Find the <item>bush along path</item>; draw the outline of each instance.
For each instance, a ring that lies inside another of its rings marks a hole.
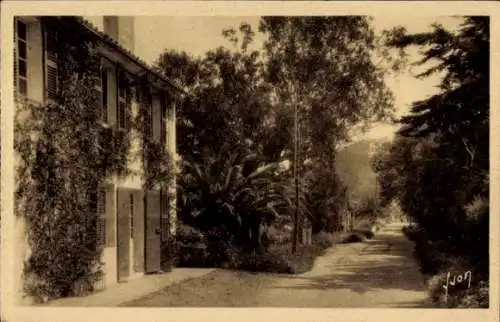
[[[420,271],[423,273],[428,286],[428,294],[429,298],[432,302],[433,307],[462,308],[488,308],[489,304],[489,288],[488,277],[484,272],[486,270],[476,263],[471,263],[470,259],[464,256],[450,254],[449,247],[442,243],[431,242],[423,230],[414,224],[403,228],[403,231],[407,238],[415,243],[413,254],[420,267]]]
[[[349,243],[339,244],[324,250],[324,254],[316,258],[311,270],[300,274],[253,273],[244,271],[219,269],[207,276],[174,285],[162,291],[128,303],[124,303],[123,306],[175,307],[180,306],[205,307],[250,307],[254,306],[267,307],[357,307],[422,307],[426,298],[425,287],[422,276],[418,270],[418,266],[412,258],[412,243],[403,236],[401,224],[389,224],[378,232],[373,238],[362,243]]]

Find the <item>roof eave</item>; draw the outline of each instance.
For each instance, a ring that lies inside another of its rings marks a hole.
[[[154,70],[144,62],[125,49],[121,46],[114,40],[104,34],[100,32],[96,29],[88,22],[85,19],[78,17],[77,22],[90,33],[101,40],[104,43],[109,46],[123,55],[129,60],[158,80],[166,84],[173,89],[183,96],[188,94],[185,90],[163,75],[158,72]]]

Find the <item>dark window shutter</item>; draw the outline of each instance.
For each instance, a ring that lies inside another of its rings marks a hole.
[[[134,213],[135,217],[134,224],[134,241],[133,245],[134,249],[134,270],[137,272],[144,272],[144,254],[145,250],[144,245],[145,238],[144,231],[145,227],[144,222],[144,197],[141,191],[135,191],[134,194]]]
[[[46,24],[44,33],[45,37],[44,45],[45,59],[45,84],[46,98],[50,100],[55,100],[56,98],[58,88],[57,51],[57,38],[56,31]]]
[[[57,68],[53,66],[47,65],[47,97],[50,99],[55,99],[57,94]]]
[[[129,130],[131,128],[132,124],[131,125],[132,121],[131,117],[132,115],[132,110],[131,103],[133,94],[131,90],[129,89],[127,89],[125,107],[125,129]]]
[[[107,202],[106,197],[106,189],[102,188],[98,190],[97,205],[97,220],[96,225],[97,241],[97,245],[101,247],[106,245],[106,206]]]
[[[119,128],[125,128],[126,110],[126,104],[124,101],[120,101],[118,105],[119,112],[118,116],[118,120]]]
[[[166,123],[167,125],[166,118],[166,95],[165,95],[161,97],[160,114],[160,141],[163,148],[166,142]]]
[[[47,59],[53,61],[53,62],[57,61],[57,38],[56,31],[49,28],[48,27],[46,34],[46,45]]]
[[[106,123],[108,123],[108,73],[109,73],[108,69],[102,67],[101,72],[101,80],[102,100],[102,108],[101,113],[102,121]]]
[[[105,244],[106,240],[106,225],[105,218],[101,216],[100,216],[96,218],[97,220],[96,226],[97,240],[97,244],[99,247],[103,247],[107,244]]]
[[[108,185],[106,191],[106,246],[111,247],[116,246],[116,220],[115,213],[116,215],[115,200],[115,191],[113,185]]]
[[[134,203],[134,195],[131,193],[129,197],[129,206],[130,224],[130,234],[131,238],[133,238],[135,237],[134,230],[134,214],[135,210]]]

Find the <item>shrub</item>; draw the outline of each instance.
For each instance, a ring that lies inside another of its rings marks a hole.
[[[358,233],[349,233],[346,238],[342,240],[342,243],[355,243],[362,242],[366,241],[366,239],[362,234]]]
[[[471,284],[469,288],[468,282],[457,283],[453,285],[448,284],[448,290],[447,295],[444,287],[442,286],[447,284],[448,276],[448,272],[451,274],[449,278],[453,280],[453,274],[463,274],[469,269],[458,261],[454,265],[449,266],[447,270],[442,270],[442,272],[432,277],[429,281],[429,296],[433,303],[436,307],[459,308],[489,308],[489,284],[484,275],[474,270],[471,270]]]
[[[205,245],[186,245],[180,244],[178,247],[177,265],[180,267],[206,267],[206,259],[208,255]]]
[[[191,226],[181,223],[178,226],[176,235],[176,239],[179,243],[186,244],[192,244],[203,243],[204,239],[204,234],[195,228]]]
[[[205,237],[200,231],[190,226],[181,223],[178,226],[175,241],[177,252],[176,260],[178,266],[185,267],[204,267],[208,255]]]
[[[242,251],[234,245],[234,237],[225,229],[217,228],[213,228],[206,233],[206,237],[207,253],[206,263],[208,266],[219,267],[234,267],[238,261],[239,253]]]
[[[404,226],[402,229],[403,232],[406,237],[411,241],[417,241],[417,240],[422,238],[423,231],[416,225],[414,224],[410,224],[412,225]]]
[[[374,234],[372,230],[370,229],[355,229],[353,232],[358,235],[362,236],[364,240],[368,239],[372,239],[374,236]]]
[[[330,247],[334,244],[333,236],[332,235],[325,232],[321,232],[312,236],[312,242],[317,248],[322,250],[326,249]]]
[[[271,222],[275,219],[280,217],[279,213],[291,213],[292,202],[289,197],[285,178],[277,173],[280,164],[261,162],[257,156],[241,151],[235,151],[227,149],[222,149],[218,154],[208,152],[198,159],[187,157],[183,164],[183,172],[180,183],[180,191],[182,196],[179,200],[180,212],[183,221],[192,225],[211,236],[218,238],[216,234],[223,234],[239,245],[250,246],[254,250],[260,246],[260,240],[256,233],[262,224]],[[216,243],[209,243],[211,255],[231,256],[218,254]],[[219,262],[224,259],[211,258],[211,261]],[[229,251],[229,244],[222,247]]]
[[[166,272],[170,271],[173,267],[177,266],[178,262],[179,248],[179,244],[176,237],[169,236],[169,238],[161,244],[161,267],[162,271]]]

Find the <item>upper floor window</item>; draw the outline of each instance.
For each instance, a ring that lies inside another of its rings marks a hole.
[[[51,26],[46,26],[44,34],[45,38],[44,44],[45,60],[45,88],[46,98],[50,100],[55,100],[57,95],[58,85],[58,75],[57,56],[58,58],[57,49],[57,31],[50,27]]]
[[[147,93],[144,93],[142,104],[144,104],[144,113],[145,111],[144,120],[144,133],[146,137],[151,138],[153,137],[153,104],[153,100],[152,96],[150,92],[145,92]]]
[[[16,42],[16,52],[17,54],[15,58],[15,86],[17,86],[18,93],[24,96],[27,96],[28,86],[28,80],[27,75],[28,71],[27,54],[27,25],[24,23],[18,20],[15,27]]]
[[[96,105],[98,120],[106,124],[108,123],[108,77],[109,69],[107,68],[101,63],[98,69],[98,75],[96,76],[96,80],[94,88],[96,95],[97,105]]]
[[[167,138],[167,95],[163,95],[161,98],[161,108],[160,113],[161,111],[160,124],[160,141],[163,147],[166,144]]]
[[[131,107],[131,91],[128,84],[125,72],[121,70],[118,70],[117,77],[117,124],[119,129],[128,129],[130,125],[129,115]]]

